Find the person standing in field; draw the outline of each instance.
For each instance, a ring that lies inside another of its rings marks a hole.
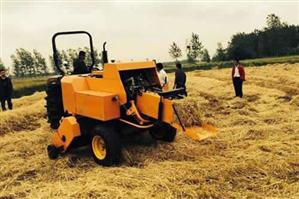
[[[241,64],[240,63],[238,59],[236,59],[235,62],[234,66],[232,68],[232,79],[235,92],[235,96],[238,97],[242,98],[243,96],[243,83],[245,80],[245,71],[243,65]]]
[[[183,94],[186,96],[187,96],[186,85],[185,86],[186,82],[186,75],[182,68],[182,67],[181,63],[177,62],[176,65],[177,71],[176,69],[175,76],[174,87],[172,88],[176,89],[183,88],[184,90]]]
[[[164,68],[162,63],[157,63],[156,66],[158,71],[158,75],[160,82],[163,91],[167,91],[168,89],[168,78],[167,74],[163,68]]]
[[[80,51],[77,59],[74,60],[73,65],[74,69],[73,74],[83,74],[90,73],[90,69],[86,66],[85,60],[86,54],[84,51]]]
[[[0,99],[1,103],[2,111],[6,111],[6,101],[9,109],[12,110],[13,106],[12,102],[12,98],[13,86],[10,78],[6,76],[6,72],[4,68],[0,69]]]

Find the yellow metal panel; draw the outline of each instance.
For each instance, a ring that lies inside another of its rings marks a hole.
[[[137,96],[137,105],[138,109],[141,113],[156,119],[158,119],[159,112],[159,108],[160,96],[157,94],[149,92],[147,92],[142,95],[143,96]],[[173,119],[173,112],[172,101],[167,99],[162,99],[163,105],[162,120],[167,123],[172,123]]]
[[[144,93],[143,92],[142,96],[137,95],[137,107],[140,112],[144,114],[153,118],[158,119],[159,104],[160,100],[160,96],[154,93],[148,92]]]
[[[67,76],[63,77],[61,81],[62,91],[63,100],[64,110],[69,112],[70,113],[76,114],[76,111],[75,94],[77,91],[86,90],[88,89],[88,86],[85,79],[87,78],[85,77],[81,77],[77,75],[73,75],[71,76]]]
[[[65,151],[67,149],[75,137],[81,136],[80,127],[75,117],[70,116],[70,117],[63,118],[63,119],[58,129],[58,133],[57,131],[53,136],[53,144],[56,148],[57,147],[63,146]]]
[[[162,120],[167,123],[169,123],[169,124],[173,122],[173,117],[174,113],[172,105],[172,101],[167,99],[163,99],[163,115]]]
[[[118,69],[117,70],[117,65],[113,64],[105,64],[104,67],[103,73],[103,77],[106,79],[112,79],[121,81],[120,75]]]
[[[113,119],[116,119],[120,117],[120,110],[119,103],[112,99],[117,95],[110,93],[93,91],[89,90],[85,90],[87,91],[78,91],[76,94],[76,106],[77,114],[99,120],[105,121]]]
[[[104,67],[104,71],[105,69],[105,68],[109,67],[116,66],[118,71],[129,70],[139,69],[154,68],[156,67],[156,65],[154,61],[147,61],[143,62],[138,62],[122,63],[113,63],[105,64]]]
[[[90,77],[86,78],[87,83],[90,90],[103,92],[114,93],[118,95],[120,104],[122,105],[126,103],[127,102],[127,98],[125,90],[120,79],[120,77],[115,79],[101,78],[95,78]]]
[[[71,83],[68,83],[62,82],[61,86],[62,88],[62,95],[63,101],[64,111],[68,111],[70,113],[74,113],[76,112],[75,107],[74,92],[73,87]]]

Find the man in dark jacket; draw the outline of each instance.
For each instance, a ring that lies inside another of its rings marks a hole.
[[[13,89],[12,83],[10,78],[6,76],[5,69],[0,69],[0,99],[1,103],[2,111],[6,111],[6,102],[7,100],[8,107],[11,111],[13,107],[11,97],[12,99],[12,95]]]
[[[243,65],[241,64],[240,63],[238,59],[235,60],[235,64],[232,68],[232,79],[235,92],[235,96],[238,97],[242,98],[243,96],[243,83],[245,80],[245,71]]]
[[[186,97],[187,96],[186,85],[185,86],[186,82],[186,75],[184,71],[183,72],[181,63],[176,63],[176,67],[177,69],[175,73],[175,78],[174,87],[172,88],[176,89],[183,88],[185,89],[183,93]]]
[[[87,67],[84,60],[85,60],[86,53],[84,51],[80,51],[79,54],[78,58],[74,60],[73,65],[74,69],[73,74],[83,74],[90,73],[90,71],[89,67]]]

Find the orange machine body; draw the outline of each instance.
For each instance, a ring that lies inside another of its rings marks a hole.
[[[62,118],[61,123],[57,132],[53,138],[53,142],[56,147],[63,147],[65,151],[74,138],[80,136],[80,127],[76,120],[76,116],[81,116],[105,122],[119,119],[123,121],[121,117],[121,105],[128,103],[127,99],[127,95],[122,81],[121,74],[136,70],[143,71],[149,80],[156,84],[160,85],[159,79],[157,73],[155,62],[150,61],[148,62],[122,63],[104,64],[104,71],[95,71],[90,74],[64,76],[61,80],[61,86],[64,111],[72,116]],[[157,93],[147,91],[137,96],[133,106],[137,108],[136,113],[131,114],[144,115],[154,119],[160,119],[164,122],[171,124],[173,121],[173,110],[171,100],[161,98]],[[159,111],[160,101],[163,105],[162,117],[159,118]]]
[[[126,71],[135,70],[147,70],[147,74],[155,83],[159,82],[156,69],[154,62],[150,61],[148,62],[123,63],[105,64],[103,71],[96,71],[88,75],[72,75],[63,77],[61,81],[62,91],[62,95],[64,111],[74,115],[79,115],[103,121],[107,121],[120,118],[120,106],[127,103],[127,95],[121,79],[121,73]],[[154,93],[146,92],[142,95],[137,97],[137,107],[141,113],[149,116],[158,119],[158,111],[160,99],[160,96]],[[170,123],[172,119],[172,109],[170,100],[164,99],[162,104],[165,104],[164,109],[163,120],[168,123]]]
[[[58,148],[61,147],[63,147],[63,151],[67,150],[74,138],[81,136],[80,127],[75,117],[67,117],[63,119],[59,127],[57,132],[53,135],[53,145]]]

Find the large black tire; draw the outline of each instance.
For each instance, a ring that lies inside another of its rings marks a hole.
[[[97,164],[105,166],[110,166],[119,163],[120,158],[121,154],[121,143],[119,135],[112,126],[104,125],[97,125],[93,128],[90,141],[90,146],[93,156],[94,159]],[[104,145],[105,151],[105,155],[99,157],[99,153],[98,155],[96,151],[97,144],[96,144],[98,139],[102,139]]]
[[[50,124],[51,128],[56,129],[58,128],[60,124],[60,120],[64,114],[62,98],[62,92],[61,88],[60,79],[55,79],[55,81],[51,80],[53,81],[48,82],[46,92],[47,96],[45,97],[46,101],[46,105],[47,111],[48,121]]]
[[[161,123],[155,126],[150,129],[150,133],[154,139],[155,138],[157,140],[161,140],[167,142],[173,142],[175,140],[177,129],[170,125],[166,123]]]

